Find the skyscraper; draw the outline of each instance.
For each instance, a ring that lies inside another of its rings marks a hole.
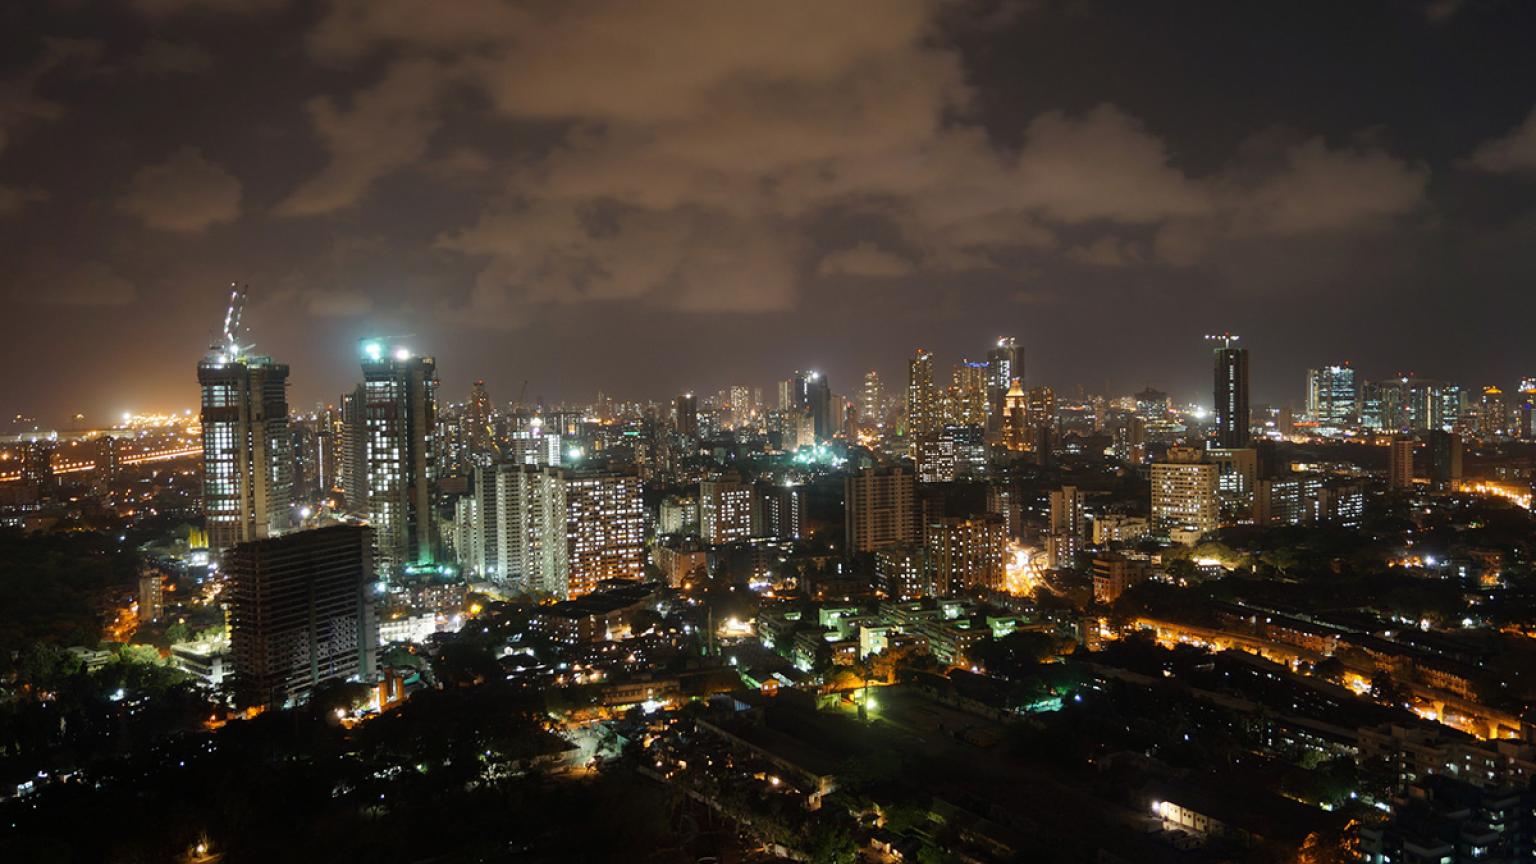
[[[367,427],[365,413],[366,396],[364,386],[358,385],[353,391],[342,395],[339,416],[340,440],[340,459],[338,471],[338,481],[345,498],[347,511],[356,514],[367,513]]]
[[[1485,436],[1498,436],[1507,435],[1509,431],[1509,415],[1508,404],[1502,390],[1496,386],[1488,386],[1483,389],[1480,410],[1480,427],[1478,431]]]
[[[363,344],[365,450],[367,513],[378,548],[373,560],[380,579],[396,579],[403,567],[434,562],[433,453],[437,382],[434,357],[414,355],[407,348],[371,339]]]
[[[230,579],[231,638],[237,689],[247,703],[275,707],[301,702],[318,683],[328,680],[370,680],[375,673],[378,638],[373,598],[372,531],[366,526],[336,525],[238,544],[224,558]]]
[[[823,442],[832,439],[837,431],[838,423],[833,410],[833,400],[828,380],[822,373],[812,371],[805,376],[803,383],[803,397],[804,407],[811,417],[816,441]]]
[[[1054,428],[1056,424],[1056,402],[1053,387],[1042,385],[1029,389],[1027,400],[1027,424],[1034,429],[1047,428]]]
[[[1023,450],[1030,439],[1028,416],[1028,398],[1022,387],[1022,382],[1018,379],[1014,379],[1006,394],[1002,418],[1001,435],[1004,446],[1012,450]]]
[[[690,392],[677,396],[674,401],[675,423],[678,434],[695,439],[699,435],[697,397]]]
[[[1006,538],[1005,522],[1001,516],[986,514],[972,517],[944,517],[929,522],[924,532],[929,585],[936,595],[945,596],[964,591],[998,591],[1004,587]]]
[[[247,353],[249,346],[239,345],[245,290],[233,286],[222,337],[197,366],[201,392],[201,423],[204,460],[203,503],[211,553],[218,555],[235,544],[274,535],[289,528],[294,466],[286,391],[288,367],[267,357]]]
[[[463,431],[462,437],[469,461],[475,465],[490,465],[498,455],[494,408],[483,380],[477,379],[472,386],[462,419]]]
[[[1250,439],[1249,426],[1249,366],[1247,349],[1234,346],[1238,337],[1228,333],[1217,336],[1207,336],[1208,340],[1220,342],[1220,347],[1213,349],[1214,367],[1215,426],[1214,439],[1217,446],[1229,448],[1247,447]]]
[[[899,465],[881,469],[868,469],[845,477],[845,522],[847,555],[866,553],[892,546],[914,543],[919,540],[915,478],[910,470]]]
[[[1397,436],[1392,439],[1389,445],[1388,474],[1388,488],[1393,489],[1406,489],[1412,487],[1414,478],[1414,451],[1416,443],[1413,438],[1406,436]]]
[[[941,405],[934,382],[932,354],[919,348],[909,364],[906,429],[910,450],[914,457],[920,452],[922,443],[936,438],[941,422]]]
[[[753,487],[735,474],[702,480],[699,485],[699,509],[700,535],[705,542],[717,545],[749,539],[752,535]]]
[[[994,438],[1002,434],[1006,404],[1006,396],[1014,381],[1019,380],[1022,388],[1024,376],[1024,353],[1013,337],[1004,337],[997,340],[996,345],[988,351],[986,365],[988,411],[987,433]]]
[[[1202,451],[1192,448],[1173,447],[1168,450],[1167,461],[1153,464],[1151,474],[1151,514],[1154,527],[1164,531],[1187,527],[1202,533],[1216,530],[1219,524],[1219,471],[1217,465],[1204,461]]]
[[[1336,430],[1354,422],[1356,397],[1355,372],[1347,363],[1342,365],[1326,366],[1307,370],[1307,414],[1322,427]]]
[[[884,419],[884,392],[881,380],[877,372],[872,370],[864,376],[861,396],[859,420],[868,423],[881,423]]]
[[[599,582],[609,579],[638,579],[644,574],[644,510],[639,477],[626,473],[506,464],[497,466],[494,499],[497,579],[517,591],[563,597],[579,596],[594,590]]]
[[[1049,493],[1049,509],[1050,529],[1046,539],[1047,565],[1052,568],[1071,562],[1082,549],[1086,538],[1086,525],[1083,494],[1078,487],[1067,485]]]
[[[974,425],[984,428],[988,415],[988,369],[987,364],[963,361],[952,370],[952,383],[944,419],[946,423],[957,425]]]

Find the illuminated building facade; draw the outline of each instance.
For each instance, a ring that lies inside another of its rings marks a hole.
[[[433,493],[435,470],[433,463],[437,381],[434,358],[412,354],[407,348],[370,340],[363,345],[365,459],[367,503],[366,510],[378,547],[374,560],[380,579],[395,579],[407,565],[426,565],[435,561]]]
[[[752,535],[753,486],[743,482],[738,475],[702,480],[699,486],[699,513],[701,538],[707,543],[717,545],[749,539]]]
[[[871,468],[845,477],[845,517],[846,547],[848,554],[871,553],[883,548],[919,542],[919,523],[917,514],[916,485],[912,472],[900,465],[884,468]]]
[[[1341,429],[1353,423],[1355,418],[1357,395],[1354,370],[1347,364],[1308,369],[1306,394],[1308,415],[1323,428],[1332,430]]]
[[[882,382],[877,372],[872,370],[864,375],[860,404],[859,419],[864,422],[877,424],[883,422],[885,416],[884,405],[884,391]]]
[[[1014,337],[999,338],[994,347],[988,351],[986,365],[988,414],[987,432],[994,437],[1002,434],[1006,405],[1006,397],[1015,380],[1022,382],[1024,378],[1024,352]]]
[[[1248,446],[1250,437],[1249,358],[1247,349],[1233,346],[1237,337],[1226,335],[1217,338],[1223,345],[1213,350],[1215,419],[1214,440],[1218,447],[1241,448]]]
[[[952,382],[947,395],[943,421],[948,425],[974,425],[984,429],[987,416],[988,371],[986,363],[963,361],[952,370]]]
[[[294,462],[286,390],[288,366],[275,363],[269,357],[245,354],[232,342],[210,353],[197,367],[201,393],[201,430],[204,459],[203,504],[211,552],[216,555],[238,543],[268,537],[286,530],[290,526]]]
[[[1033,428],[1054,428],[1056,418],[1056,400],[1053,388],[1043,385],[1028,389],[1026,414],[1028,425]]]
[[[933,359],[931,353],[919,348],[914,357],[908,363],[908,374],[906,431],[910,452],[915,458],[920,454],[921,443],[936,438],[941,422],[942,407],[933,376]]]
[[[1004,403],[1005,407],[1002,421],[1001,432],[1004,446],[1012,450],[1024,450],[1030,439],[1028,417],[1028,398],[1019,379],[1014,379],[1007,392]]]
[[[1216,530],[1219,524],[1219,474],[1217,465],[1203,461],[1202,451],[1192,448],[1170,448],[1165,462],[1153,463],[1151,470],[1151,511],[1153,526],[1160,531],[1188,527],[1203,533]]]
[[[804,537],[805,511],[805,494],[802,486],[760,481],[756,484],[752,501],[751,530],[752,537],[783,539],[800,539]]]
[[[990,514],[976,517],[947,517],[929,522],[925,531],[926,566],[932,593],[938,596],[945,596],[962,591],[997,591],[1003,589],[1005,573],[1006,531],[1003,518]]]
[[[924,565],[924,551],[921,546],[907,545],[882,549],[875,553],[874,569],[877,586],[884,590],[889,597],[899,600],[914,600],[932,596],[931,585],[927,569]]]

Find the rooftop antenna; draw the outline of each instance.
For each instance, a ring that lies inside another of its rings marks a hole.
[[[1233,343],[1237,342],[1241,337],[1228,332],[1224,332],[1220,334],[1208,334],[1203,337],[1207,342],[1220,342],[1223,349],[1229,349],[1233,347]]]

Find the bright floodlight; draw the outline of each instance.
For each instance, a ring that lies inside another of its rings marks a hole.
[[[394,356],[397,361],[404,361],[410,359],[410,353],[408,349],[404,348],[398,348],[395,352]]]
[[[371,360],[378,361],[382,356],[382,346],[377,342],[369,342],[364,344],[364,351],[367,357]]]

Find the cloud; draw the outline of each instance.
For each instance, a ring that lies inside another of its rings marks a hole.
[[[45,201],[50,197],[46,190],[35,187],[15,187],[0,185],[0,218],[17,213],[29,204]]]
[[[47,257],[29,264],[11,286],[11,297],[15,302],[70,307],[121,307],[133,303],[137,297],[136,286],[99,261]]]
[[[207,50],[195,44],[173,42],[151,38],[127,64],[132,70],[145,77],[160,78],[201,73],[213,68],[213,57]]]
[[[127,192],[118,202],[118,207],[152,228],[181,233],[197,233],[215,224],[234,220],[240,213],[241,184],[234,176],[194,148],[182,148],[164,162],[143,168],[134,177]]]
[[[1286,150],[1282,169],[1248,185],[1228,190],[1237,227],[1244,232],[1278,235],[1315,234],[1377,228],[1422,206],[1429,178],[1428,170],[1374,148],[1356,147],[1329,149],[1321,138],[1312,138]]]
[[[312,216],[328,213],[358,203],[378,179],[416,163],[426,155],[431,136],[442,123],[435,104],[448,79],[445,69],[427,60],[396,64],[379,84],[357,94],[344,107],[331,98],[319,97],[308,103],[309,116],[328,155],[328,164],[319,174],[303,183],[276,207],[277,214],[290,216]]]
[[[776,311],[795,307],[807,277],[840,275],[874,279],[1023,269],[1053,260],[1102,266],[1200,267],[1217,247],[1241,238],[1377,230],[1422,207],[1427,171],[1366,143],[1333,148],[1316,138],[1278,149],[1261,165],[1240,156],[1203,174],[1192,173],[1160,132],[1116,104],[1032,113],[1016,142],[1003,145],[981,124],[960,53],[941,30],[945,6],[935,0],[801,0],[772,4],[597,0],[538,6],[467,0],[445,5],[416,0],[333,0],[305,42],[310,56],[320,63],[379,73],[354,93],[312,101],[309,112],[327,163],[277,207],[285,215],[327,214],[358,205],[379,181],[401,172],[474,179],[485,192],[478,218],[439,234],[438,248],[469,260],[479,271],[466,294],[439,302],[444,315],[464,323],[514,327],[553,303],[640,302],[682,310]],[[844,219],[862,222],[894,243],[824,252],[818,228]],[[490,123],[522,133],[523,146],[500,152],[480,146],[467,159],[455,130]]]
[[[309,314],[320,317],[357,317],[370,313],[374,307],[373,299],[364,292],[353,290],[342,290],[313,293],[306,296],[304,301],[306,310]]]
[[[288,0],[132,0],[131,6],[146,17],[163,18],[184,15],[227,15],[250,16],[269,13],[285,7]]]
[[[1081,264],[1098,267],[1122,267],[1145,262],[1145,258],[1133,244],[1113,236],[1105,235],[1086,244],[1068,249],[1064,254],[1068,259]]]
[[[823,257],[817,269],[818,274],[825,276],[881,277],[898,277],[912,274],[915,270],[909,261],[872,243],[866,241],[845,249],[835,251]]]
[[[68,69],[80,72],[92,66],[100,53],[100,45],[88,40],[55,38],[46,40],[43,54],[15,78],[7,81],[0,81],[0,155],[4,154],[8,143],[16,131],[34,123],[56,121],[67,113],[64,105],[40,95],[39,90],[44,81],[61,70]]]
[[[1481,144],[1466,161],[1471,167],[1492,173],[1536,173],[1536,108],[1533,108],[1521,124],[1505,135]]]

